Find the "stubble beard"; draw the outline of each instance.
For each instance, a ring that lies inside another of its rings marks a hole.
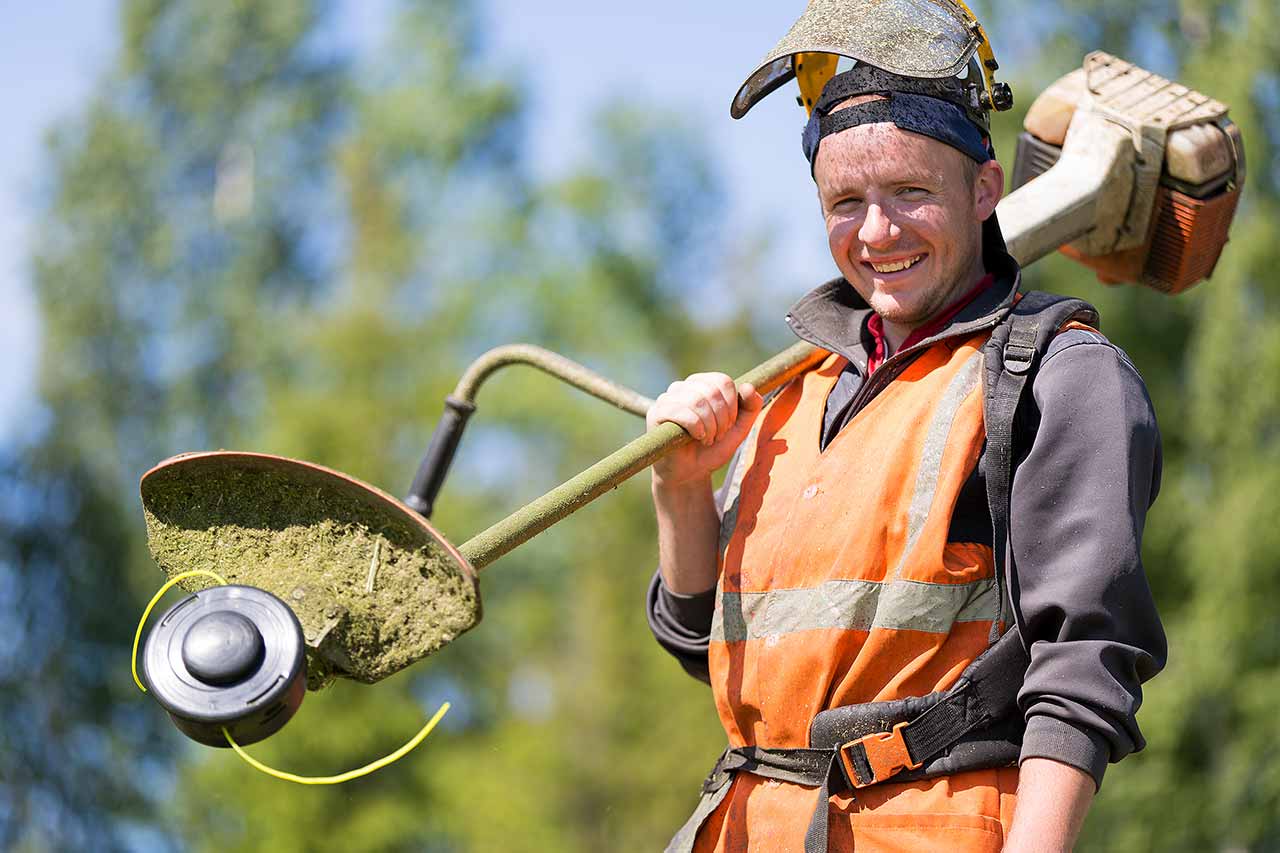
[[[931,288],[916,308],[889,306],[871,306],[885,322],[911,329],[924,325],[958,299],[979,281],[984,271],[981,261],[981,249],[976,247],[968,253],[961,269],[949,275],[950,281],[947,286]]]

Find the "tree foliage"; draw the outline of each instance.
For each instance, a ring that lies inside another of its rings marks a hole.
[[[469,360],[491,346],[523,339],[554,348],[649,393],[693,369],[746,367],[762,358],[757,287],[716,230],[725,197],[716,164],[692,125],[644,105],[613,103],[598,116],[593,158],[552,182],[533,178],[524,155],[525,98],[516,73],[485,53],[475,9],[461,0],[402,2],[385,46],[355,61],[334,47],[330,9],[313,0],[131,0],[122,4],[121,58],[79,118],[51,136],[48,195],[33,257],[46,341],[40,388],[48,422],[35,443],[0,459],[0,587],[15,604],[0,626],[0,838],[5,849],[580,850],[657,848],[684,818],[723,739],[706,689],[690,680],[649,640],[641,600],[656,555],[647,489],[633,482],[484,571],[484,622],[437,656],[372,687],[343,682],[309,697],[296,720],[253,752],[271,764],[301,773],[335,773],[394,749],[446,698],[455,708],[420,751],[374,776],[331,789],[290,786],[254,773],[231,754],[186,743],[126,676],[133,620],[161,577],[146,555],[136,480],[155,461],[182,450],[233,446],[316,460],[397,492],[408,482],[444,398]],[[1151,685],[1140,720],[1151,746],[1111,770],[1087,827],[1083,849],[1268,849],[1280,845],[1280,783],[1270,700],[1280,694],[1280,632],[1266,608],[1280,590],[1280,541],[1276,535],[1280,354],[1276,317],[1277,130],[1280,29],[1261,1],[1150,0],[1137,9],[1073,0],[1037,22],[1040,51],[1012,74],[1020,96],[1065,72],[1091,47],[1172,66],[1159,69],[1230,103],[1249,146],[1250,179],[1230,244],[1212,282],[1174,300],[1137,288],[1104,289],[1079,267],[1051,258],[1028,272],[1030,285],[1085,296],[1102,308],[1105,331],[1129,352],[1147,378],[1165,436],[1165,483],[1145,540],[1146,563],[1171,633],[1171,666]],[[434,522],[457,542],[636,435],[639,422],[517,367],[486,387]],[[999,17],[1028,14],[1026,0],[993,0],[988,30],[999,40]],[[729,305],[707,322],[689,310],[701,301]],[[1012,121],[1004,120],[998,150],[1013,152]]]
[[[1103,49],[1143,64],[1229,104],[1246,142],[1247,181],[1230,240],[1211,280],[1174,299],[1138,287],[1105,288],[1064,258],[1050,258],[1027,272],[1029,286],[1083,296],[1100,307],[1104,332],[1126,349],[1146,379],[1159,419],[1165,452],[1163,485],[1145,531],[1144,560],[1170,638],[1169,666],[1148,687],[1139,720],[1149,747],[1109,770],[1086,827],[1082,850],[1270,850],[1280,846],[1280,759],[1273,703],[1280,694],[1280,629],[1270,610],[1280,588],[1280,546],[1273,518],[1280,509],[1280,304],[1280,247],[1272,236],[1280,217],[1280,136],[1275,118],[1280,101],[1280,25],[1267,2],[1153,1],[1133,6],[1078,0],[1057,5],[1043,35],[1047,57],[1025,72],[1025,92],[1064,72],[1088,50]],[[1015,0],[992,2],[994,18],[1029,14],[1031,4]]]
[[[320,461],[396,491],[408,482],[443,397],[469,359],[492,344],[536,339],[639,386],[702,362],[708,354],[680,307],[689,276],[715,252],[709,222],[721,197],[700,142],[674,119],[620,106],[600,116],[600,159],[550,184],[531,181],[521,154],[522,93],[482,59],[473,11],[446,0],[403,4],[384,52],[355,67],[325,44],[326,8],[306,2],[214,4],[176,0],[125,4],[122,60],[81,118],[55,136],[46,220],[36,247],[36,276],[47,336],[41,388],[52,426],[8,472],[5,577],[19,592],[28,644],[45,657],[5,661],[7,723],[38,710],[28,728],[6,726],[5,777],[26,780],[3,789],[5,845],[50,848],[171,844],[198,849],[598,849],[612,841],[653,847],[690,800],[703,769],[685,755],[713,756],[719,738],[709,703],[674,701],[698,693],[647,639],[640,603],[654,556],[644,488],[630,486],[576,527],[557,530],[495,566],[485,580],[486,622],[442,655],[372,688],[343,683],[312,697],[284,734],[254,750],[267,761],[300,773],[329,773],[394,749],[444,697],[456,704],[441,733],[394,769],[336,789],[292,787],[253,773],[232,755],[190,747],[128,683],[126,659],[133,617],[159,578],[144,551],[136,478],[164,455],[198,447],[248,447]],[[437,518],[445,531],[474,531],[635,435],[641,425],[544,379],[511,375],[487,391]],[[741,313],[728,312],[721,354],[743,364],[754,348]],[[43,670],[34,696],[15,688]]]
[[[32,263],[46,336],[40,389],[50,422],[40,442],[6,462],[2,566],[16,606],[11,628],[24,642],[8,646],[0,673],[4,732],[0,798],[0,846],[59,849],[126,846],[148,837],[154,806],[173,784],[172,742],[155,713],[143,713],[125,677],[131,630],[126,617],[153,584],[137,523],[136,477],[169,448],[229,440],[254,400],[254,376],[247,369],[264,339],[259,303],[300,299],[319,288],[330,274],[297,238],[323,216],[305,200],[323,191],[322,152],[341,120],[343,73],[334,58],[300,48],[317,17],[305,4],[233,4],[218,12],[193,4],[134,3],[124,10],[125,47],[119,69],[102,84],[81,118],[55,132],[49,146],[54,173]],[[255,140],[256,201],[250,210],[222,188],[238,179],[244,195],[244,140]]]

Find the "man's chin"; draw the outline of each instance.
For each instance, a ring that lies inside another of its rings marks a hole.
[[[880,292],[873,293],[868,305],[886,322],[901,326],[914,327],[921,324],[929,319],[929,313],[926,307],[913,300],[902,300],[893,295]]]

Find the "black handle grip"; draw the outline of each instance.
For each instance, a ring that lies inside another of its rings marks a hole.
[[[434,502],[447,475],[467,421],[476,408],[474,404],[451,395],[445,398],[445,409],[436,427],[427,451],[421,463],[405,500],[406,505],[428,519],[433,511]]]

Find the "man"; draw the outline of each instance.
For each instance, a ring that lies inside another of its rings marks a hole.
[[[800,299],[786,319],[795,333],[832,354],[769,401],[722,374],[697,374],[673,385],[653,404],[648,423],[676,422],[697,440],[654,466],[652,485],[659,532],[660,568],[649,593],[650,622],[658,639],[690,672],[710,682],[730,746],[748,759],[716,766],[697,812],[671,845],[676,850],[1066,850],[1072,847],[1106,764],[1144,746],[1135,719],[1143,682],[1164,666],[1165,640],[1139,560],[1141,529],[1159,485],[1160,440],[1145,387],[1126,355],[1095,331],[1074,323],[1060,332],[1040,359],[1014,431],[1019,459],[1011,491],[1009,551],[1016,573],[1008,590],[996,573],[985,479],[989,470],[982,398],[982,347],[1017,299],[1020,273],[1004,248],[994,216],[1005,178],[958,82],[913,80],[862,64],[828,81],[806,131],[806,145],[835,263],[843,276]],[[759,755],[808,756],[814,718],[826,710],[944,692],[1015,621],[1031,657],[1017,695],[1016,760],[954,760],[949,773],[905,781],[887,778],[854,791],[827,778],[760,767]],[[710,477],[734,457],[723,490],[714,496]]]

